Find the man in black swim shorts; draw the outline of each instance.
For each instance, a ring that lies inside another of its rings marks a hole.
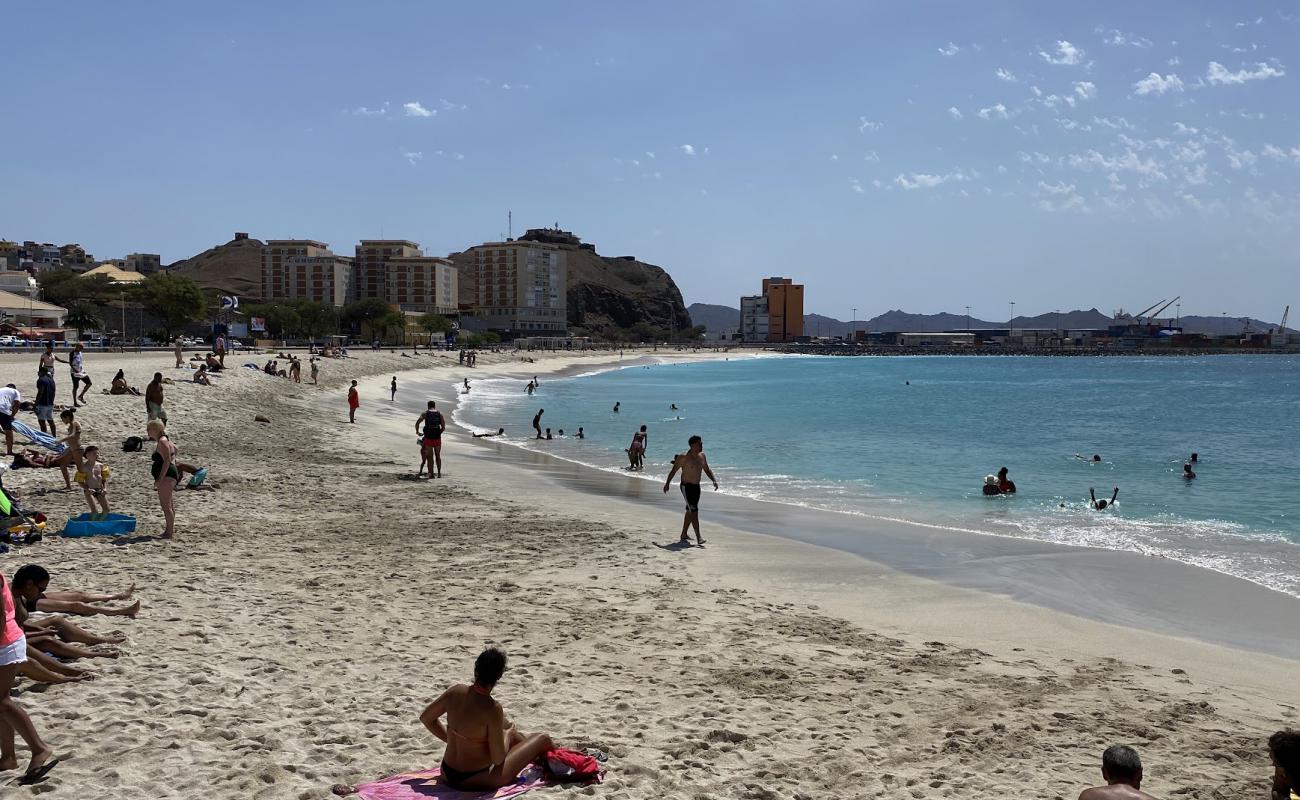
[[[681,471],[680,489],[686,502],[686,508],[680,538],[680,542],[689,543],[688,531],[693,527],[695,533],[697,544],[704,544],[700,531],[698,511],[701,494],[700,478],[702,473],[708,476],[717,491],[719,486],[702,450],[702,439],[697,434],[688,440],[689,450],[674,457],[672,467],[664,485],[664,493],[669,492],[674,475]]]

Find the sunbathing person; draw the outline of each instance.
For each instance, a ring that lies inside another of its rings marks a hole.
[[[22,663],[18,674],[37,683],[48,684],[57,684],[90,680],[94,678],[93,673],[66,665],[58,659],[40,651],[29,641],[26,650],[26,660]]]
[[[211,381],[207,374],[208,368],[206,364],[202,364],[198,368],[193,377],[193,382],[200,385],[209,386],[211,385]]]
[[[441,779],[452,788],[464,791],[485,791],[498,789],[513,783],[520,772],[539,756],[556,748],[548,734],[523,735],[506,719],[502,707],[490,695],[506,668],[506,655],[496,648],[490,648],[479,655],[475,663],[473,685],[455,684],[428,706],[419,718],[431,733],[447,744],[441,764]],[[355,793],[355,787],[336,785],[333,790],[336,795]],[[445,726],[441,720],[444,715],[448,718]]]
[[[137,388],[129,386],[124,374],[124,370],[119,369],[112,381],[109,393],[113,395],[140,395],[141,393]]]
[[[90,604],[110,600],[127,599],[134,590],[134,585],[127,592],[114,595],[97,595],[74,591],[46,593],[50,578],[49,572],[39,565],[25,565],[15,573],[12,580],[14,596],[20,599],[29,612],[38,611],[52,613],[66,613],[84,616],[103,615],[137,617],[141,604],[138,600],[130,606],[119,608],[107,608]]]
[[[1102,759],[1102,775],[1107,785],[1088,789],[1080,793],[1079,800],[1155,800],[1151,796],[1139,790],[1143,775],[1142,764],[1136,751],[1125,745],[1117,745],[1109,748],[1104,752]]]

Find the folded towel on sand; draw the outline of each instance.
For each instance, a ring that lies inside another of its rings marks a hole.
[[[454,789],[439,781],[440,768],[410,772],[392,776],[374,782],[357,784],[357,796],[363,800],[418,800],[422,798],[437,798],[441,800],[483,800],[513,797],[544,785],[540,770],[531,765],[523,771],[515,783],[494,792],[469,792]]]

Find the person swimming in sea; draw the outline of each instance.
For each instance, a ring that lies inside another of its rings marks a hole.
[[[575,434],[576,438],[581,439],[585,439],[585,434],[584,430],[582,426],[580,426]]]
[[[1194,464],[1199,462],[1199,456],[1197,452],[1192,452],[1190,456],[1190,462]]]
[[[1091,507],[1095,510],[1104,510],[1109,506],[1113,506],[1115,503],[1120,490],[1119,487],[1115,487],[1112,496],[1109,501],[1104,499],[1098,500],[1095,495],[1094,489],[1091,486],[1089,491],[1091,500]]]
[[[1183,464],[1183,472],[1182,477],[1186,480],[1194,479],[1197,477],[1195,472],[1193,471],[1191,462]]]
[[[500,428],[494,433],[473,433],[474,438],[492,438],[502,436],[505,434],[504,428]]]
[[[1013,494],[1017,491],[1015,483],[1008,478],[1008,468],[1003,465],[997,474],[998,481],[997,486],[999,493],[1004,494]]]
[[[990,474],[985,476],[982,492],[983,496],[997,496],[1001,494],[998,487],[998,478],[994,475]]]
[[[1074,454],[1074,458],[1092,463],[1099,463],[1103,460],[1099,454],[1095,454],[1090,458],[1085,457],[1080,454]]]
[[[613,407],[613,413],[619,413],[621,404],[620,402],[616,402]]]

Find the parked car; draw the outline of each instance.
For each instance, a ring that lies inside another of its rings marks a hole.
[[[245,345],[237,339],[229,338],[226,343],[227,349],[230,350],[237,350],[244,349]]]
[[[20,346],[25,343],[18,337],[11,335],[0,335],[0,346]]]

